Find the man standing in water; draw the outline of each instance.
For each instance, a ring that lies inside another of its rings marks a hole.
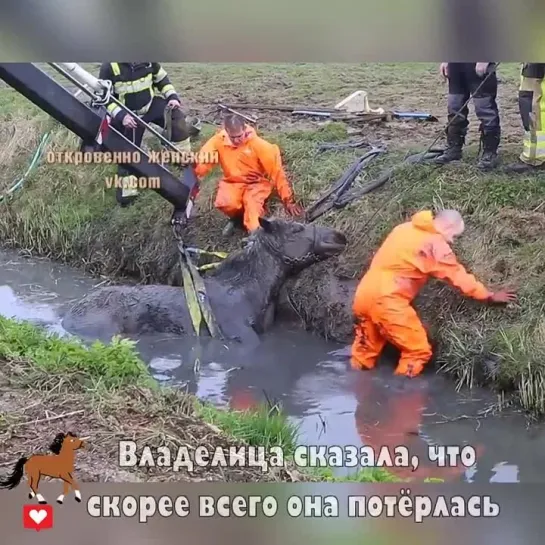
[[[402,352],[395,374],[414,377],[420,374],[432,356],[432,349],[425,330],[411,303],[430,276],[446,281],[466,295],[477,300],[499,303],[507,303],[516,299],[515,294],[509,291],[491,292],[460,264],[450,246],[455,238],[464,232],[464,222],[460,213],[454,210],[443,210],[434,217],[431,211],[423,211],[416,214],[409,221],[394,228],[374,257],[368,271],[360,282],[355,295],[353,310],[356,319],[355,338],[352,347],[351,364],[354,369],[372,369],[388,341]]]

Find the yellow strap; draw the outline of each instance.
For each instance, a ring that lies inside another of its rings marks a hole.
[[[217,262],[213,263],[207,264],[197,267],[198,272],[199,271],[203,271],[213,269],[217,267],[222,263],[220,262]]]
[[[180,262],[182,270],[183,282],[183,287],[194,330],[196,335],[199,336],[201,323],[203,318],[200,307],[197,293],[195,289],[190,271],[188,265],[185,260],[185,253],[180,252]]]
[[[119,76],[121,73],[119,63],[115,62],[111,62],[110,65],[112,69],[112,71],[115,76]]]
[[[198,248],[190,247],[189,247],[185,249],[188,252],[197,254],[202,255],[206,255],[216,257],[223,259],[227,258],[228,254],[229,253],[217,251],[210,251],[202,250]]]
[[[186,285],[190,285],[196,294],[197,304],[201,320],[203,317],[211,336],[215,338],[223,338],[221,331],[216,322],[206,294],[206,289],[203,280],[184,247],[181,241],[178,244],[183,269],[188,268],[192,282],[187,283],[184,277],[184,290]],[[189,312],[192,312],[191,307]],[[196,315],[196,311],[193,311]]]

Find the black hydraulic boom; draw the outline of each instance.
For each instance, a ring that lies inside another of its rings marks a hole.
[[[95,140],[102,120],[100,114],[85,104],[33,63],[0,63],[0,77],[3,81],[28,99],[79,137],[85,142],[91,142]],[[184,169],[183,180],[179,179],[159,163],[150,162],[148,154],[140,152],[141,162],[123,165],[135,176],[145,178],[160,178],[159,188],[152,188],[174,206],[174,212],[184,212],[196,180],[192,167]],[[112,152],[138,152],[139,148],[123,135],[111,126],[103,138],[102,148]]]

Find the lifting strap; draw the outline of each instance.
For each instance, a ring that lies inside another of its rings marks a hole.
[[[220,339],[225,339],[216,321],[207,296],[205,284],[182,241],[178,239],[178,248],[180,255],[180,264],[182,268],[183,286],[195,333],[199,337],[202,322],[204,321],[211,336]]]
[[[195,334],[199,337],[202,323],[204,321],[211,336],[223,340],[224,336],[216,321],[208,299],[204,282],[198,271],[216,267],[218,263],[211,264],[200,268],[196,267],[189,253],[212,255],[224,259],[228,255],[221,252],[207,252],[193,248],[186,248],[178,233],[174,229],[174,234],[177,240],[183,279],[183,287]],[[172,141],[172,119],[173,109],[166,107],[164,114],[165,137],[168,141]],[[196,185],[188,200],[186,208],[186,216],[189,218],[194,199],[199,191]]]
[[[219,258],[221,260],[225,259],[229,255],[225,252],[213,251],[206,251],[193,247],[187,247],[185,251],[191,254],[201,255],[205,255]],[[215,268],[220,265],[221,261],[217,261],[219,262],[214,262],[202,265],[196,268],[199,272],[202,271],[209,270]]]
[[[200,330],[203,317],[199,302],[198,296],[194,285],[189,266],[187,262],[187,255],[182,243],[179,242],[178,247],[180,254],[180,263],[182,271],[182,279],[185,296],[191,318],[194,331],[198,337],[200,334]]]

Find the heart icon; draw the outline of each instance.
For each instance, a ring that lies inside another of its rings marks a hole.
[[[36,525],[40,525],[45,519],[47,516],[47,511],[43,509],[38,510],[36,509],[32,509],[34,510],[30,510],[28,514],[30,518],[34,521]]]
[[[52,507],[48,504],[39,507],[29,504],[27,505],[23,505],[23,528],[32,530],[39,531],[53,528],[54,514]]]

